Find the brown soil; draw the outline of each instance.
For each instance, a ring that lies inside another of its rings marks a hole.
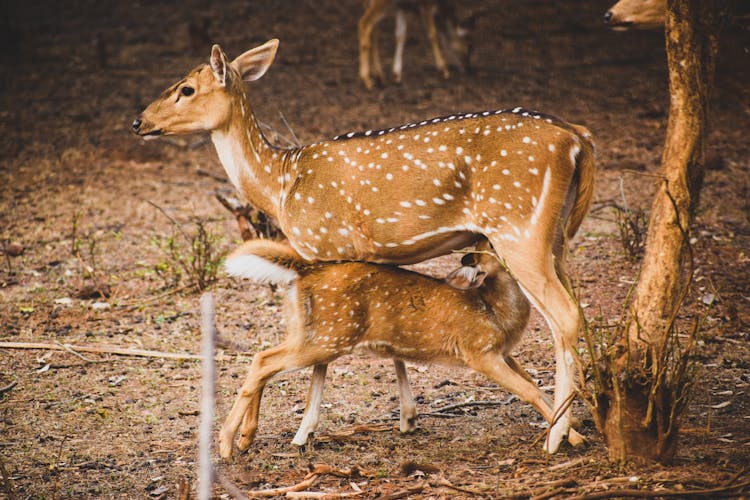
[[[356,23],[361,7],[339,2],[223,2],[145,2],[44,2],[4,3],[0,79],[0,227],[5,248],[0,275],[0,340],[139,348],[169,352],[199,352],[198,293],[165,288],[172,278],[160,243],[179,232],[154,204],[190,231],[197,219],[223,238],[219,247],[227,251],[239,237],[234,220],[212,197],[215,189],[230,190],[211,145],[199,136],[144,143],[129,132],[131,121],[162,89],[209,56],[209,41],[190,41],[187,25],[209,19],[208,32],[232,56],[275,36],[282,41],[277,59],[268,74],[251,88],[259,119],[282,131],[281,112],[304,143],[352,130],[385,127],[452,112],[526,106],[588,126],[597,140],[599,172],[593,209],[572,245],[571,266],[588,319],[616,323],[638,268],[623,251],[611,203],[648,210],[662,149],[668,103],[663,35],[657,32],[614,33],[605,29],[598,20],[610,2],[527,2],[469,1],[465,8],[478,10],[473,74],[443,79],[434,71],[420,24],[412,22],[403,82],[366,93],[357,78]],[[702,324],[698,378],[673,466],[642,464],[611,465],[585,405],[576,401],[574,410],[590,443],[581,449],[565,448],[547,458],[536,440],[544,427],[535,411],[476,374],[452,368],[410,366],[410,373],[421,416],[417,433],[404,437],[394,427],[336,438],[330,436],[359,423],[398,423],[395,377],[390,361],[362,356],[345,357],[331,366],[317,440],[301,451],[290,444],[303,407],[310,370],[279,376],[265,390],[258,436],[250,451],[221,466],[226,477],[244,490],[290,485],[302,480],[311,463],[367,469],[373,475],[354,478],[322,477],[313,491],[350,491],[352,481],[370,498],[413,487],[412,498],[472,496],[439,484],[440,475],[456,486],[491,496],[529,496],[562,487],[561,495],[616,488],[686,490],[721,485],[743,471],[750,459],[749,349],[750,307],[749,119],[737,98],[735,74],[748,68],[747,56],[727,64],[712,100],[709,165],[694,234],[696,277],[683,318],[703,314],[703,302],[715,299]],[[18,383],[0,397],[0,463],[18,498],[175,497],[179,480],[195,477],[200,374],[197,362],[51,351],[1,349],[0,387]],[[247,356],[225,348],[219,362],[217,424],[226,415],[253,353],[278,342],[284,336],[280,310],[282,292],[222,277],[213,289],[218,305],[218,327],[223,338],[249,346]],[[552,384],[553,356],[548,329],[535,315],[516,356],[547,391]],[[469,407],[453,418],[435,418],[438,407],[471,401],[497,401],[500,405]],[[452,265],[452,256],[419,267],[442,276]],[[384,34],[381,45],[387,62],[392,39]],[[107,285],[109,298],[89,298]],[[424,475],[403,467],[413,461]]]

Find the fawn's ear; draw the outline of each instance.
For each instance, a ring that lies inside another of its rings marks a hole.
[[[474,266],[461,266],[450,273],[444,280],[452,287],[461,290],[466,290],[479,287],[484,283],[487,273]]]
[[[245,81],[253,81],[258,79],[263,76],[270,66],[275,57],[279,42],[278,39],[272,39],[262,45],[248,51],[236,58],[231,64],[240,74]]]
[[[210,59],[210,66],[217,81],[220,85],[225,86],[226,84],[226,80],[228,60],[226,55],[218,44],[214,44],[212,48]]]

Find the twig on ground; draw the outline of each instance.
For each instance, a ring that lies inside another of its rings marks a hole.
[[[288,498],[307,499],[312,499],[333,500],[337,499],[358,497],[364,494],[364,491],[341,492],[337,493],[325,492],[299,491],[301,492],[287,492],[285,496]]]
[[[226,183],[228,182],[228,179],[224,176],[215,173],[199,167],[195,170],[197,175],[211,178],[219,182]]]
[[[11,390],[17,385],[17,381],[14,381],[5,386],[0,388],[0,395],[1,395]]]
[[[555,481],[551,481],[531,491],[530,497],[537,500],[542,500],[562,493],[568,488],[574,487],[578,484],[574,479],[568,478],[563,478]]]
[[[249,500],[249,498],[242,490],[227,479],[221,472],[218,468],[214,470],[214,477],[216,481],[223,487],[230,496],[236,500]]]
[[[555,471],[564,469],[570,467],[576,466],[586,461],[587,457],[578,457],[580,458],[570,460],[565,462],[548,467],[547,471]]]
[[[453,490],[472,495],[478,496],[482,496],[486,495],[486,492],[481,491],[471,488],[461,487],[453,485],[451,482],[442,476],[438,476],[431,484],[445,487]]]
[[[507,405],[516,396],[511,396],[508,400],[504,401],[474,401],[454,404],[435,409],[435,412],[442,413],[447,412],[451,412],[452,410],[467,407],[475,407],[480,406],[491,407]]]
[[[7,342],[6,342],[0,342],[0,348],[13,349],[68,350],[67,347],[76,351],[83,352],[129,356],[189,360],[201,360],[201,355],[185,353],[174,353],[159,351],[124,348],[109,346],[98,347],[88,346],[76,346],[68,344],[61,345],[48,343]]]
[[[118,303],[117,309],[123,311],[131,310],[137,308],[139,308],[151,303],[159,301],[165,298],[179,293],[186,290],[194,289],[194,285],[184,285],[166,291],[158,295],[147,298],[146,299],[132,302]],[[222,277],[215,281],[221,281]]]
[[[322,442],[340,440],[351,436],[358,433],[377,432],[383,432],[393,430],[394,426],[391,424],[387,423],[385,424],[362,424],[356,425],[334,432],[330,432],[322,435],[316,438],[316,441]]]
[[[55,345],[57,345],[61,347],[66,351],[74,355],[87,362],[88,363],[95,363],[98,361],[87,358],[74,350],[73,348],[68,345],[63,344],[59,342],[55,342]]]
[[[247,496],[252,498],[263,497],[272,497],[285,495],[288,492],[297,492],[310,487],[321,477],[317,474],[313,474],[302,481],[294,485],[263,490],[255,490],[247,492]]]
[[[420,482],[389,494],[378,497],[377,496],[377,500],[396,500],[412,495],[422,492],[429,485],[424,481]]]
[[[566,487],[559,487],[541,494],[529,497],[529,500],[545,500],[549,498],[563,494],[569,491]]]
[[[750,487],[750,480],[745,482],[732,485],[726,485],[710,489],[694,490],[660,490],[656,491],[652,490],[619,489],[604,491],[600,491],[582,495],[568,497],[569,500],[594,500],[604,498],[621,497],[642,498],[665,497],[692,497],[707,496],[730,492],[737,493],[743,492],[746,488]],[[566,490],[567,493],[573,493],[575,490]]]

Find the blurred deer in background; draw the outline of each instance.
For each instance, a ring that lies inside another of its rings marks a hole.
[[[395,15],[395,47],[392,70],[395,82],[400,83],[402,78],[403,52],[407,34],[407,11],[419,11],[431,46],[437,67],[445,79],[451,75],[441,48],[441,41],[461,72],[470,71],[471,43],[471,35],[474,28],[475,17],[471,16],[460,23],[456,16],[453,2],[448,0],[366,0],[364,12],[358,23],[359,45],[359,75],[366,88],[370,90],[374,85],[373,78],[382,83],[384,79],[377,42],[378,36],[374,28],[388,15]]]
[[[663,28],[666,18],[667,0],[618,0],[604,15],[604,23],[616,30],[624,30],[632,28],[641,29],[650,29]]]
[[[555,345],[556,375],[554,409],[563,413],[551,429],[546,449],[554,453],[570,428],[569,402],[574,393],[580,308],[569,286],[564,267],[566,240],[575,235],[591,203],[595,170],[594,147],[587,129],[540,113],[519,108],[450,115],[379,130],[352,132],[310,145],[285,149],[271,145],[263,134],[254,115],[243,79],[251,82],[263,76],[274,58],[279,41],[273,40],[230,61],[218,45],[213,46],[209,64],[199,66],[160,95],[133,123],[134,131],[144,138],[209,131],[219,158],[233,185],[252,206],[274,218],[296,252],[310,261],[362,261],[393,264],[414,264],[470,245],[486,237],[534,306],[541,312],[550,327]]]
[[[550,424],[553,420],[553,413],[539,389],[510,353],[521,337],[529,317],[530,305],[518,285],[506,271],[486,240],[479,244],[476,254],[467,254],[462,260],[463,265],[445,278],[452,286],[436,279],[396,267],[361,263],[313,263],[303,260],[289,245],[265,240],[245,242],[227,258],[226,267],[229,274],[263,283],[290,284],[284,311],[289,334],[282,344],[257,354],[232,409],[221,430],[219,444],[221,457],[230,457],[235,434],[241,426],[238,448],[244,450],[252,443],[257,429],[260,402],[264,386],[274,375],[316,365],[302,423],[293,442],[302,446],[316,426],[327,364],[359,347],[382,356],[394,358],[401,397],[401,432],[409,432],[415,429],[416,407],[409,388],[403,360],[464,366],[472,368],[535,407]],[[584,438],[571,428],[569,438],[574,445]]]

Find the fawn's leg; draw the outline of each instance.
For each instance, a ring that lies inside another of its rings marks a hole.
[[[313,370],[304,413],[300,426],[292,442],[294,444],[300,446],[304,445],[307,441],[310,434],[316,429],[319,419],[320,408],[327,369],[327,364],[316,364]]]
[[[405,363],[401,360],[395,358],[393,361],[396,372],[399,389],[400,399],[400,432],[405,433],[409,433],[416,430],[416,425],[417,411],[413,396],[410,389]]]

